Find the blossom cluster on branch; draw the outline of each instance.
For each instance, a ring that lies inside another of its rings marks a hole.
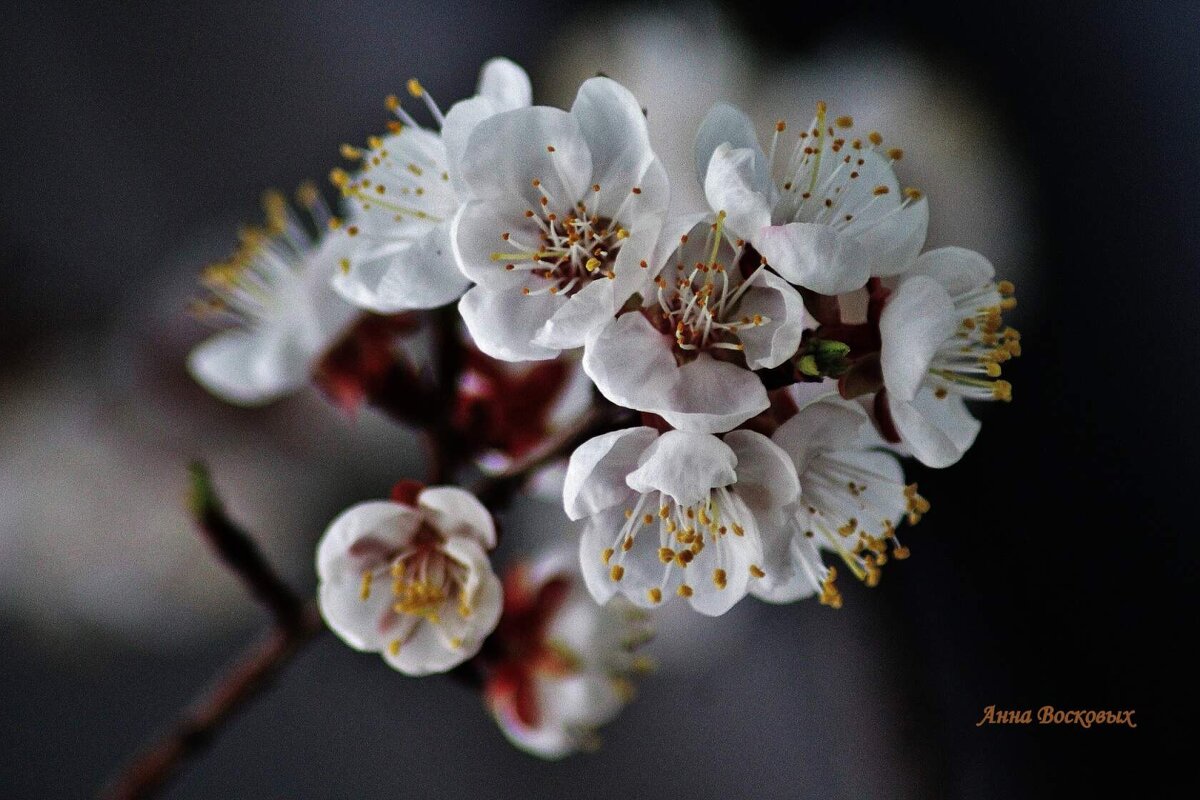
[[[389,497],[353,505],[332,522],[318,547],[319,607],[329,627],[354,649],[376,653],[408,676],[452,672],[473,681],[509,739],[531,752],[554,758],[585,747],[631,695],[632,681],[649,663],[636,650],[649,638],[652,609],[673,601],[716,617],[749,594],[773,603],[812,597],[835,609],[843,602],[836,581],[843,571],[873,587],[887,562],[908,557],[897,528],[917,523],[930,505],[903,475],[901,456],[938,468],[957,463],[980,431],[965,402],[1012,399],[1001,365],[1020,354],[1020,337],[1001,317],[1016,301],[984,256],[955,246],[925,251],[928,200],[896,178],[902,152],[819,103],[813,120],[796,128],[781,120],[762,138],[743,112],[718,104],[694,133],[696,175],[669,175],[649,144],[647,112],[630,92],[606,76],[586,80],[569,110],[534,105],[527,73],[508,60],[486,63],[475,95],[443,110],[417,80],[408,82],[411,111],[391,96],[388,133],[341,149],[349,164],[330,173],[340,198],[332,208],[312,185],[300,188],[294,207],[280,194],[267,194],[265,226],[245,229],[235,255],[205,271],[204,317],[232,322],[191,353],[190,371],[209,391],[235,404],[265,404],[312,382],[347,413],[367,404],[429,434],[432,486],[403,479]],[[494,515],[518,491],[541,492],[552,486],[573,526],[566,547],[531,554],[498,578],[492,555],[499,533]],[[693,179],[701,184],[709,208],[693,212],[672,205],[672,187]],[[456,484],[471,470],[485,475],[474,492]]]

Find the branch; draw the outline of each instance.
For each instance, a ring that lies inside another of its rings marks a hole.
[[[288,630],[300,624],[304,601],[278,577],[250,536],[229,518],[213,486],[207,466],[200,462],[193,462],[189,467],[190,491],[188,504],[199,532],[229,569],[241,579],[253,597],[271,612],[279,626]]]
[[[229,518],[213,487],[207,468],[199,462],[191,464],[189,507],[201,535],[207,540],[219,557],[243,582],[256,599],[270,610],[275,620],[275,628],[265,639],[250,646],[208,693],[182,713],[167,732],[150,744],[126,766],[101,796],[107,800],[141,800],[155,796],[178,772],[183,764],[205,750],[230,718],[265,689],[298,649],[323,626],[314,602],[306,603],[274,572],[251,537]]]
[[[302,608],[293,628],[278,627],[265,639],[252,645],[216,682],[211,690],[177,718],[168,731],[135,757],[101,796],[105,800],[144,800],[155,796],[180,770],[184,764],[206,750],[226,723],[234,714],[266,689],[299,648],[323,626],[314,604]]]
[[[512,463],[504,471],[479,482],[473,491],[481,502],[493,510],[507,506],[512,496],[533,473],[554,461],[567,455],[582,443],[595,436],[632,424],[635,417],[627,410],[607,403],[593,407],[571,426],[559,432],[540,447]]]

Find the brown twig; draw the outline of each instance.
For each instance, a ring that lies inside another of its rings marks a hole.
[[[199,532],[229,569],[242,580],[253,597],[271,612],[280,627],[293,628],[299,623],[304,602],[273,570],[252,538],[230,519],[212,485],[208,469],[203,463],[195,462],[189,466],[190,487],[189,506]]]
[[[252,645],[214,684],[210,692],[180,715],[165,734],[147,747],[127,765],[117,778],[100,796],[105,800],[143,800],[155,796],[180,770],[184,764],[205,750],[232,716],[266,688],[304,643],[322,628],[322,623],[314,604],[303,606],[293,628],[277,627],[263,640]]]
[[[184,763],[206,749],[229,718],[264,690],[301,646],[323,627],[314,602],[305,603],[271,568],[252,539],[228,517],[203,464],[196,463],[190,467],[191,486],[190,507],[200,532],[222,560],[245,583],[252,595],[272,612],[276,625],[265,639],[252,645],[214,685],[210,692],[183,712],[165,734],[155,740],[130,762],[101,796],[107,800],[141,800],[155,796],[178,772]]]
[[[477,484],[473,491],[483,504],[494,510],[507,506],[513,493],[537,470],[568,454],[588,439],[633,423],[633,414],[624,409],[606,403],[593,407],[571,426],[560,431],[541,446],[510,465],[502,472],[484,479]]]

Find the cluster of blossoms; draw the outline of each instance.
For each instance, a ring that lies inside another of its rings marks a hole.
[[[901,187],[894,170],[903,153],[818,105],[814,120],[797,130],[780,120],[763,144],[746,114],[726,105],[715,107],[695,134],[696,176],[669,176],[649,145],[646,113],[628,90],[604,76],[584,82],[570,110],[531,105],[530,80],[518,66],[497,58],[483,67],[478,94],[443,111],[416,80],[407,86],[434,125],[423,128],[394,96],[388,133],[342,151],[352,165],[330,176],[341,197],[335,211],[309,186],[297,195],[306,221],[279,196],[267,197],[267,227],[246,231],[235,257],[208,270],[205,314],[235,316],[240,323],[196,348],[189,365],[196,378],[223,399],[244,404],[266,403],[312,381],[348,411],[366,402],[430,433],[434,446],[434,483],[447,484],[471,468],[491,477],[488,492],[402,481],[387,500],[359,503],[334,520],[318,547],[319,605],[330,628],[355,649],[377,653],[408,676],[451,671],[475,683],[508,738],[529,751],[553,758],[586,746],[623,705],[647,660],[634,651],[649,637],[649,609],[679,601],[706,615],[722,615],[748,594],[776,604],[810,597],[839,608],[841,570],[873,587],[887,561],[907,558],[897,527],[919,521],[930,505],[904,477],[900,456],[940,469],[959,461],[980,430],[965,401],[1012,399],[1001,365],[1020,354],[1020,335],[1001,321],[1014,292],[982,255],[956,247],[924,250],[929,206],[919,190]],[[512,566],[503,582],[494,571],[496,487],[547,487],[559,492],[572,528],[569,559],[558,549]],[[671,207],[671,182],[699,180],[710,208],[682,214]]]

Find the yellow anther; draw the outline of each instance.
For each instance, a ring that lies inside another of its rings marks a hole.
[[[624,568],[620,565],[613,565],[610,570],[610,577],[612,581],[618,582],[624,577]]]
[[[663,564],[669,563],[675,558],[675,551],[668,547],[660,547],[658,551],[659,559]]]
[[[661,602],[662,598],[662,590],[656,587],[648,590],[647,593],[649,599],[652,603],[657,604]]]
[[[757,565],[751,564],[749,568],[750,575],[755,578],[761,578],[765,577],[765,572]]]
[[[602,553],[602,560],[605,565],[608,565],[614,553],[615,552],[613,548],[606,548]]]
[[[847,129],[853,127],[853,118],[847,115],[838,117],[835,121],[835,125],[840,128]]]
[[[388,647],[388,651],[391,656],[395,657],[399,652],[401,646],[401,642],[398,638],[389,642]]]
[[[594,257],[590,257],[585,263],[585,269],[589,272],[593,272],[598,269],[601,265],[601,261]]]
[[[904,152],[901,148],[892,148],[887,151],[888,157],[893,161],[902,159]]]
[[[713,572],[713,582],[718,589],[724,589],[727,585],[727,576],[724,569],[717,568]]]
[[[693,589],[687,584],[681,584],[677,590],[677,594],[681,597],[687,598],[691,597],[694,593]]]
[[[876,131],[872,131],[868,136],[869,141],[875,146],[881,145],[883,141],[883,137],[880,133]]]
[[[365,571],[362,576],[359,595],[361,600],[364,601],[368,600],[370,596],[373,574],[369,571]]]
[[[420,83],[416,78],[410,78],[407,82],[406,87],[408,92],[412,97],[417,98],[421,97],[424,93],[424,89]]]

